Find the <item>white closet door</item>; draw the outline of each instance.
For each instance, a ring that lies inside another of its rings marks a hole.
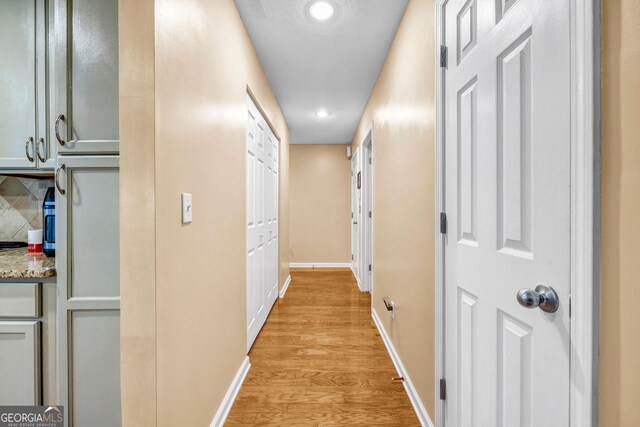
[[[248,97],[247,150],[247,185],[246,189],[247,199],[247,277],[247,350],[251,347],[264,323],[277,296],[278,290],[278,248],[277,241],[278,181],[277,176],[278,154],[278,142],[254,103]]]

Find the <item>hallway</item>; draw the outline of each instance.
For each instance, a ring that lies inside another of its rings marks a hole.
[[[252,366],[224,425],[268,425],[289,426],[312,425],[368,425],[403,426],[420,425],[401,382],[390,381],[397,373],[372,320],[370,294],[360,292],[349,268],[320,269],[291,269],[292,281],[284,298],[278,300],[249,354]]]
[[[465,426],[633,427],[640,417],[639,311],[632,306],[640,295],[640,247],[638,142],[640,38],[634,30],[640,16],[640,1],[430,0],[143,0],[59,0],[16,5],[51,9],[43,13],[21,13],[22,45],[7,45],[23,62],[5,58],[18,72],[29,67],[30,98],[4,116],[13,128],[4,173],[19,181],[22,172],[48,179],[57,195],[58,274],[49,305],[40,291],[32,294],[42,318],[28,317],[41,330],[22,335],[30,345],[21,354],[51,358],[28,364],[39,403],[61,404],[72,418],[68,427],[85,427],[77,411],[105,420],[103,427],[146,426],[307,425],[460,427]],[[94,227],[96,213],[81,203],[107,200],[113,231]],[[81,390],[78,381],[112,382],[106,405]],[[111,120],[86,121],[83,94],[97,118],[111,104]],[[93,257],[114,277],[103,290],[104,275],[90,274]],[[109,21],[111,26],[75,24],[97,18]],[[47,306],[54,308],[55,329],[46,322]],[[95,306],[84,308],[87,295],[97,298]],[[111,330],[108,343],[94,331]],[[113,75],[104,87],[102,70]],[[95,1],[111,9],[95,12]],[[75,240],[74,226],[87,238]]]

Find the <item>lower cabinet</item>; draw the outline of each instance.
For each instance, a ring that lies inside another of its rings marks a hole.
[[[120,399],[120,371],[119,367],[120,353],[120,327],[119,310],[75,310],[69,310],[68,335],[68,361],[67,382],[69,401],[69,425],[95,427],[119,426],[121,422]]]
[[[59,403],[65,407],[67,425],[77,427],[113,427],[121,425],[120,385],[120,300],[119,277],[119,179],[118,156],[59,156],[58,160],[56,233],[58,245],[56,249],[58,280],[58,361]]]
[[[0,405],[41,405],[41,378],[40,321],[34,320],[26,321],[0,321],[0,379]]]

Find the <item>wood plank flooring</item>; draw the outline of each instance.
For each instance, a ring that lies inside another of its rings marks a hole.
[[[401,383],[390,381],[397,373],[371,318],[369,293],[360,293],[350,269],[291,269],[292,281],[284,299],[277,301],[264,327],[249,354],[252,366],[230,412],[225,425],[232,426],[272,425],[277,426],[420,426],[419,422]]]

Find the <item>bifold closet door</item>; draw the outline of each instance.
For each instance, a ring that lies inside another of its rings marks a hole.
[[[248,98],[246,186],[247,206],[246,218],[247,260],[246,292],[247,298],[247,350],[251,347],[266,320],[270,309],[277,298],[278,286],[278,238],[278,174],[278,142],[254,103]]]

